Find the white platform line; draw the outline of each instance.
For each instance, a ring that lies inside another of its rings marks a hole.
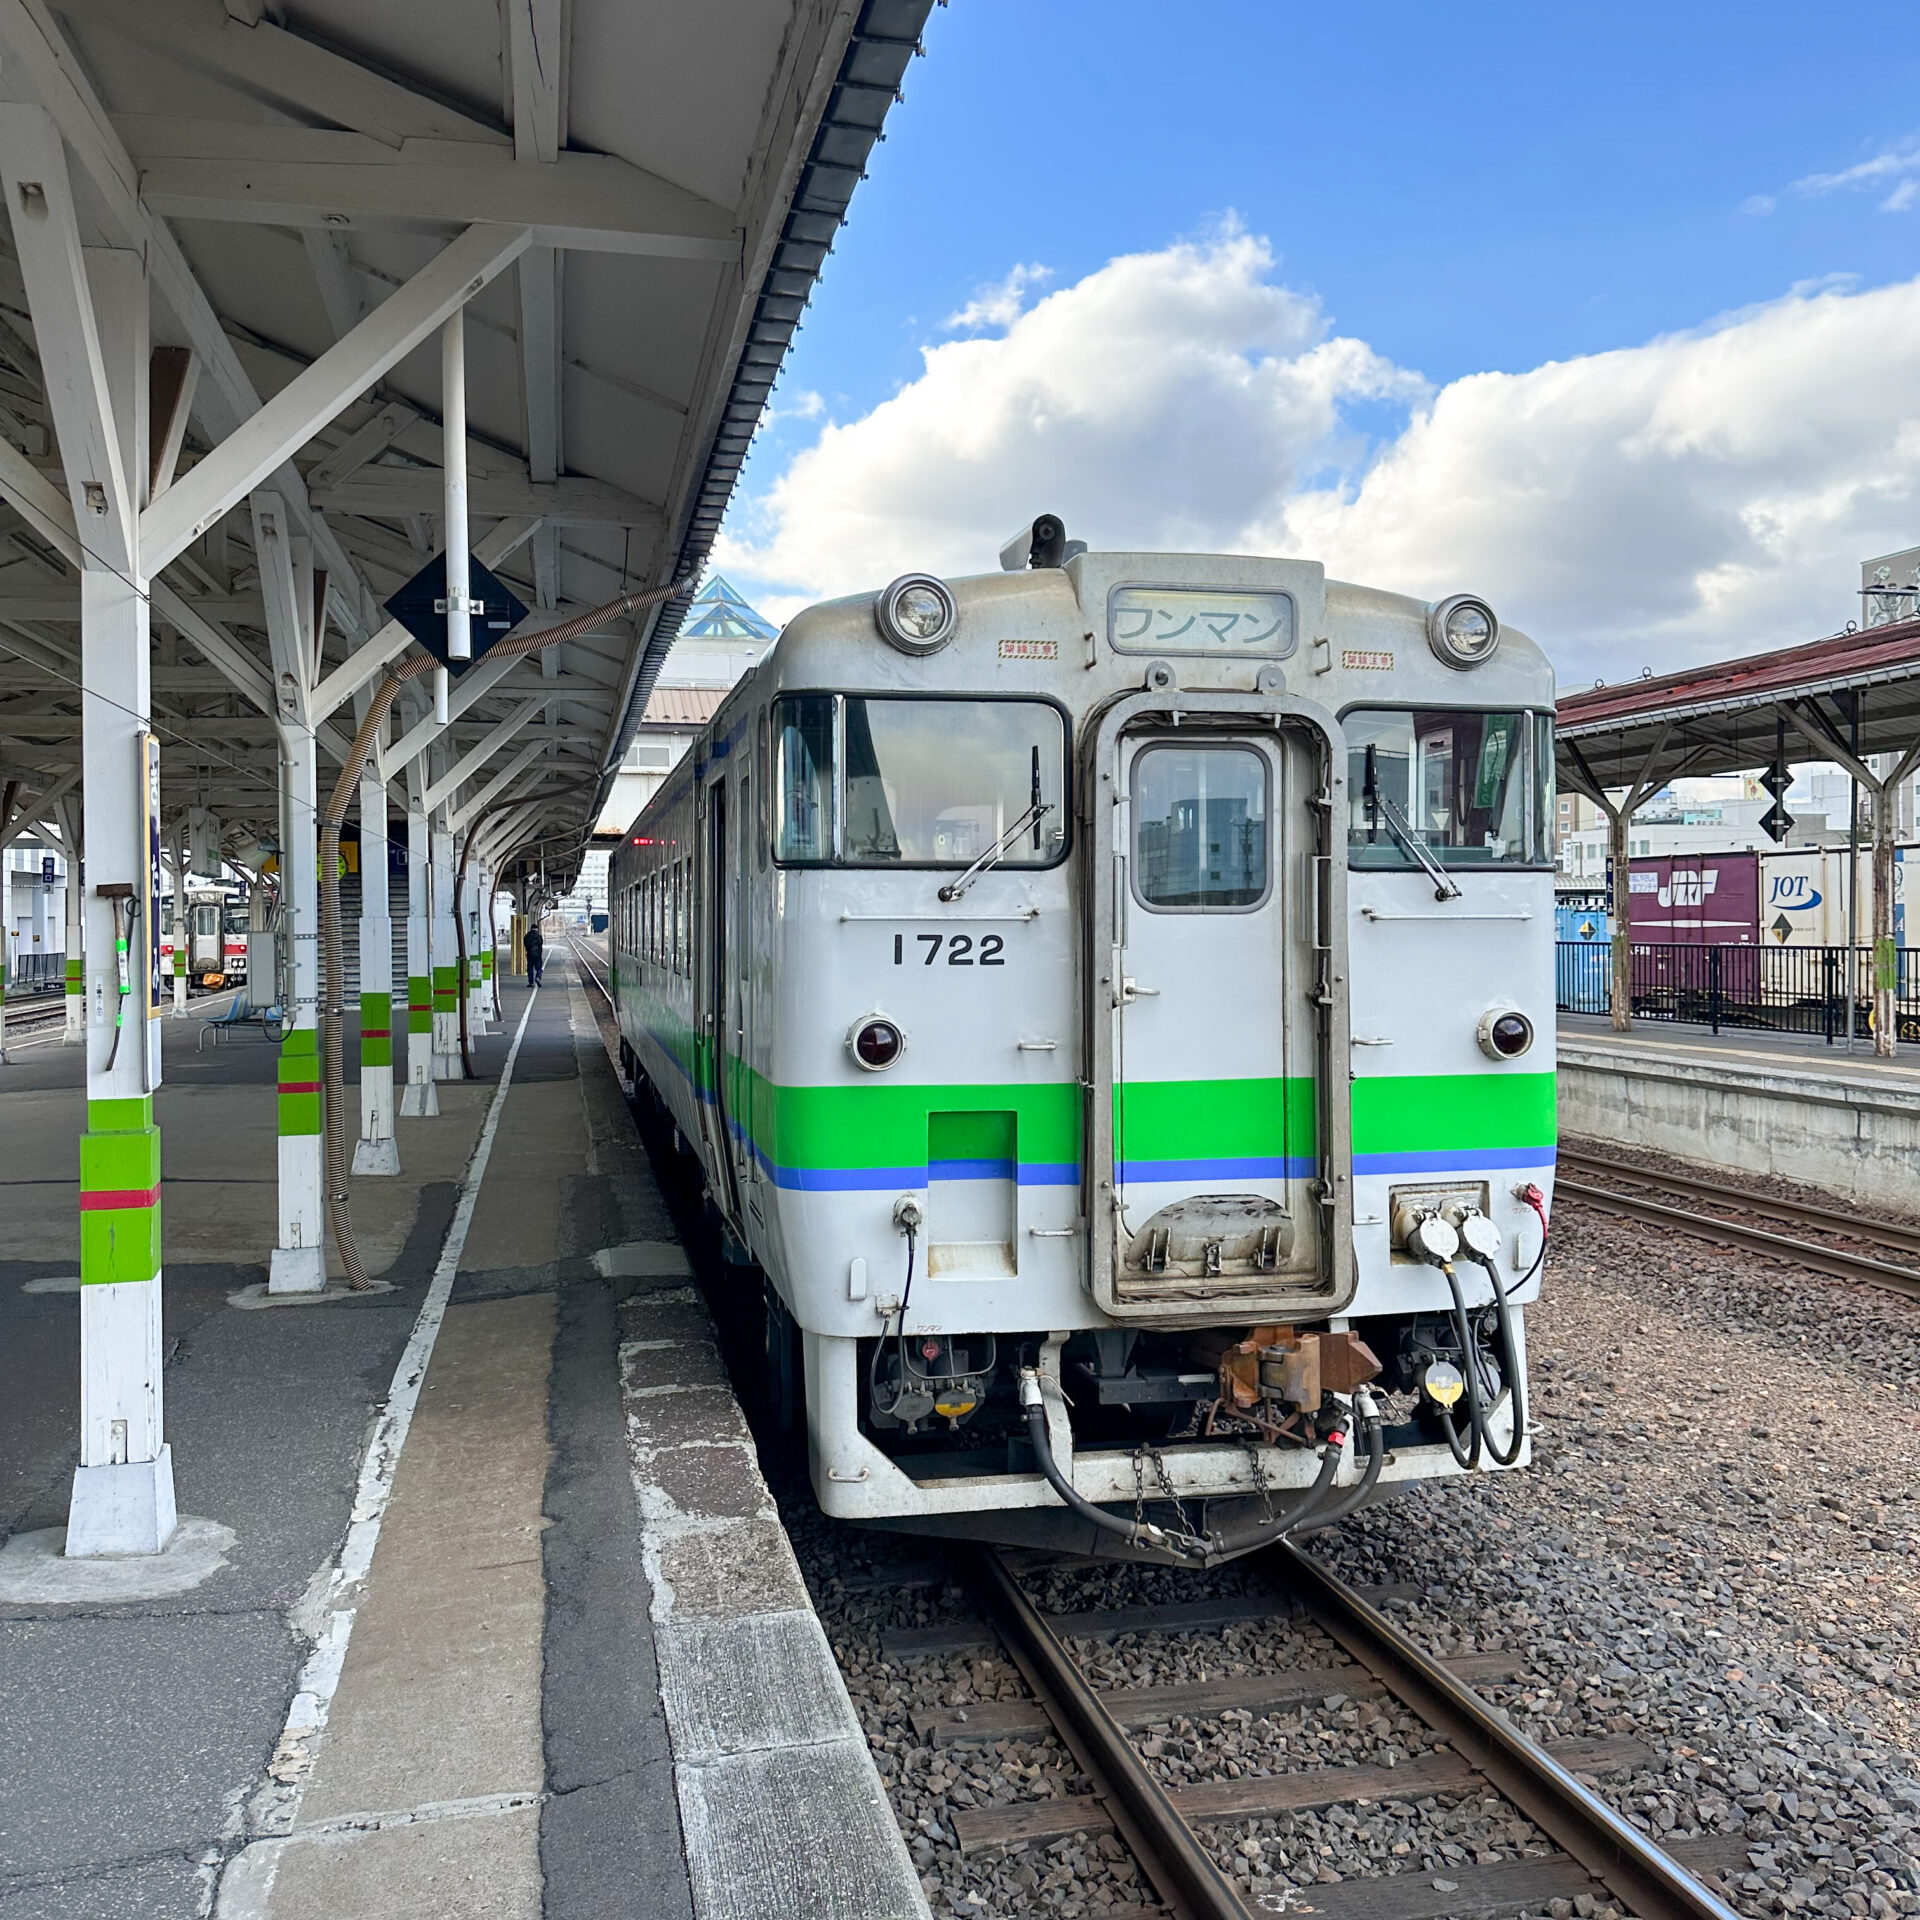
[[[387,1399],[364,1454],[348,1531],[336,1561],[322,1570],[295,1614],[314,1621],[312,1649],[298,1677],[294,1698],[268,1769],[269,1779],[253,1795],[247,1811],[248,1839],[285,1838],[291,1831],[313,1763],[315,1738],[324,1729],[350,1642],[362,1584],[370,1570],[397,1469],[462,1256],[517,1057],[539,988],[531,991],[462,1181],[453,1216],[421,1309],[395,1371]],[[230,1860],[221,1878],[216,1909],[221,1920],[264,1920],[274,1871],[233,1873],[245,1849]]]

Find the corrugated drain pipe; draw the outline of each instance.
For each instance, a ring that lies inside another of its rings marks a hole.
[[[348,1190],[349,1150],[344,1082],[345,966],[338,875],[340,836],[347,809],[379,729],[404,683],[432,671],[439,662],[423,651],[388,669],[370,699],[320,825],[320,927],[323,963],[324,1056],[323,1061],[324,1164],[327,1217],[351,1289],[364,1290],[370,1286],[353,1231]],[[569,621],[549,627],[509,635],[487,651],[490,659],[532,654],[672,598],[687,582],[679,582],[621,596]],[[462,995],[462,1048],[466,1052],[465,999]],[[464,940],[462,931],[461,981],[465,983]],[[456,931],[462,930],[456,894]]]

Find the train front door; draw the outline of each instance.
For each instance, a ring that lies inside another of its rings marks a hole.
[[[1200,1300],[1299,1301],[1327,1292],[1328,1228],[1318,1201],[1329,1166],[1327,1122],[1345,1138],[1345,1086],[1318,1097],[1334,1018],[1344,1019],[1344,970],[1329,961],[1334,892],[1345,898],[1326,852],[1324,780],[1332,760],[1310,729],[1287,727],[1247,696],[1183,694],[1176,725],[1144,695],[1133,702],[1148,709],[1103,727],[1094,754],[1090,855],[1092,1280],[1096,1299],[1121,1317],[1168,1318]]]

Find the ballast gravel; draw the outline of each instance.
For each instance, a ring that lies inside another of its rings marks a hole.
[[[1511,1652],[1515,1677],[1479,1686],[1538,1740],[1630,1735],[1654,1751],[1653,1764],[1600,1783],[1609,1802],[1664,1842],[1718,1837],[1735,1856],[1727,1885],[1738,1912],[1876,1920],[1920,1913],[1920,1411],[1920,1307],[1869,1290],[1588,1212],[1570,1200],[1556,1210],[1543,1303],[1529,1315],[1537,1460],[1530,1472],[1434,1484],[1309,1540],[1310,1550],[1350,1582],[1410,1585],[1419,1597],[1387,1601],[1390,1613],[1435,1655]],[[898,1661],[881,1653],[882,1630],[973,1617],[967,1595],[947,1578],[938,1545],[834,1527],[798,1485],[781,1490],[788,1524],[936,1916],[1158,1912],[1136,1864],[1112,1836],[1083,1834],[1039,1848],[962,1855],[951,1824],[956,1810],[1088,1792],[1071,1756],[1053,1738],[940,1748],[912,1728],[913,1711],[1025,1697],[1024,1681],[997,1648]],[[1491,1793],[1475,1792],[1211,1826],[1201,1835],[1254,1911],[1311,1911],[1315,1886],[1403,1871],[1431,1878],[1550,1849],[1544,1837]],[[1169,1785],[1309,1766],[1395,1764],[1434,1745],[1422,1723],[1389,1700],[1332,1696],[1287,1713],[1168,1719],[1138,1733],[1149,1762]],[[1307,1665],[1338,1668],[1344,1657],[1307,1622],[1282,1615],[1217,1631],[1075,1642],[1099,1686],[1163,1685]],[[1257,1588],[1259,1575],[1243,1564],[1211,1573],[1031,1560],[1022,1579],[1043,1610],[1158,1603]],[[1604,1902],[1556,1903],[1541,1919],[1608,1920]]]

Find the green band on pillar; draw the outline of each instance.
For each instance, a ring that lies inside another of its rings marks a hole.
[[[297,1027],[286,1034],[279,1057],[278,1133],[281,1137],[315,1135],[321,1132],[320,1064],[317,1047],[317,1029]]]
[[[432,1030],[431,980],[429,976],[408,976],[408,1033],[430,1034]]]
[[[77,956],[68,956],[65,961],[65,980],[66,992],[70,995],[81,995],[84,991],[84,960]]]
[[[88,1102],[88,1129],[80,1138],[81,1278],[84,1285],[152,1281],[161,1270],[160,1133],[153,1124],[151,1096],[97,1100]]]
[[[176,976],[184,976],[187,972],[187,954],[183,948],[176,948],[173,958],[174,972]]]
[[[483,950],[481,957],[482,981],[492,981],[494,970],[494,956],[491,950]]]
[[[456,966],[436,966],[433,970],[433,996],[436,1012],[450,1012],[454,1010],[458,998],[459,970]]]
[[[391,1017],[391,995],[384,992],[362,991],[361,998],[360,1060],[362,1067],[390,1066],[392,1062]]]

